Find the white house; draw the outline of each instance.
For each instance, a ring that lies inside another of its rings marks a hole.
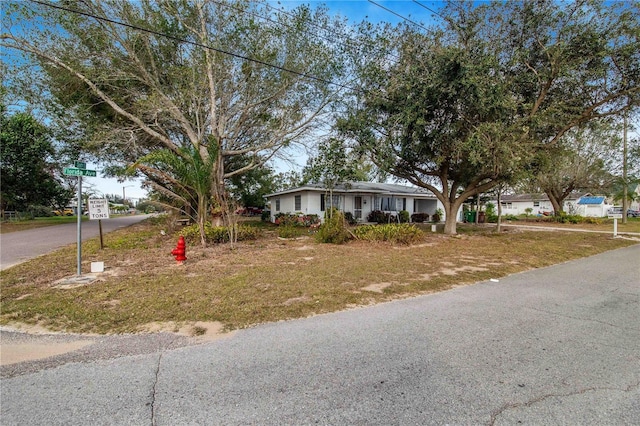
[[[377,210],[397,215],[399,211],[406,210],[410,215],[417,213],[435,214],[437,209],[444,210],[442,205],[433,194],[425,189],[394,184],[363,182],[354,182],[338,185],[332,192],[333,196],[330,201],[328,191],[324,186],[311,184],[267,195],[267,202],[270,203],[271,221],[273,222],[277,213],[302,213],[307,215],[316,214],[323,220],[326,209],[333,206],[345,212],[351,212],[356,220],[365,223],[370,212]]]
[[[517,194],[513,195],[504,195],[501,197],[502,211],[503,215],[516,215],[527,214],[527,209],[531,209],[531,215],[548,215],[553,213],[553,207],[546,194]],[[566,213],[579,215],[587,217],[602,217],[607,215],[608,209],[612,207],[607,201],[605,196],[592,196],[591,194],[577,193],[572,193],[563,201],[563,209]],[[498,202],[494,199],[493,203]]]

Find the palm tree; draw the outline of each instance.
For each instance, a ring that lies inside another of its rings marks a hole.
[[[200,233],[201,245],[206,246],[205,224],[212,202],[212,175],[217,157],[216,152],[209,152],[208,158],[203,158],[199,150],[190,146],[180,148],[176,151],[165,149],[156,150],[139,159],[131,168],[141,170],[148,178],[146,183],[168,200],[167,207],[180,210],[193,219],[198,225]],[[210,151],[215,151],[215,144],[210,144]]]

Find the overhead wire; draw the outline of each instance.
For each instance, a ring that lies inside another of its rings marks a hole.
[[[349,47],[359,47],[358,45],[359,41],[354,39],[350,36],[344,32],[338,35],[347,40],[343,41],[337,41],[339,43],[345,45]],[[271,10],[277,11],[291,17],[296,17],[292,13],[285,11],[287,10],[277,8],[267,3],[264,6]],[[399,56],[394,53],[384,49],[378,47],[368,43],[365,47],[377,49],[379,51],[384,51],[396,59],[399,59]],[[316,23],[309,19],[306,21],[312,26],[320,29],[330,34],[332,30],[331,30],[321,25],[316,24]],[[332,42],[336,42],[336,39],[331,39],[328,37],[322,37],[325,39]]]
[[[368,0],[368,2],[394,15],[412,24],[425,30],[425,31],[429,31],[429,29],[421,24],[418,23],[396,12],[391,9],[384,6],[372,0]]]
[[[178,37],[158,31],[142,27],[89,13],[59,5],[49,3],[39,0],[29,0],[32,2],[47,7],[73,13],[113,24],[162,37],[178,42],[210,50],[243,60],[256,63],[308,79],[320,82],[325,84],[355,91],[361,91],[362,89],[356,88],[329,80],[307,73],[290,69],[279,65],[269,63],[265,61],[225,50],[194,41],[182,39]]]

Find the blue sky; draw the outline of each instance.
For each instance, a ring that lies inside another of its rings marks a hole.
[[[427,23],[431,21],[432,17],[432,13],[425,9],[422,5],[435,10],[441,8],[445,2],[438,0],[418,0],[418,2],[411,0],[376,0],[372,2],[365,0],[350,0],[345,1],[339,0],[320,1],[278,0],[269,2],[275,6],[280,5],[287,8],[293,8],[302,4],[309,4],[312,8],[324,4],[329,8],[331,12],[344,16],[354,23],[358,23],[364,20],[372,22],[383,22],[398,23],[403,19],[384,9],[385,8],[419,23]]]

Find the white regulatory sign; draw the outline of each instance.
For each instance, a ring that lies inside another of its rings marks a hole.
[[[109,207],[107,199],[89,199],[88,202],[89,220],[103,219],[109,219]]]
[[[621,212],[620,214],[610,214],[612,213],[608,214],[608,218],[611,219],[622,219],[622,216]]]

